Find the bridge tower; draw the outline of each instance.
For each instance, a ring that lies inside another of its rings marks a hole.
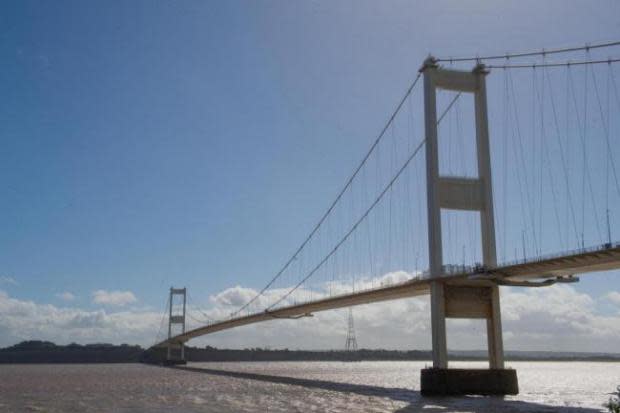
[[[516,394],[518,390],[516,372],[504,369],[504,359],[499,290],[497,285],[487,280],[470,280],[456,284],[449,284],[441,280],[444,273],[442,245],[441,209],[473,211],[480,213],[483,264],[484,268],[496,267],[496,250],[488,125],[485,78],[487,72],[481,63],[470,72],[445,69],[438,66],[434,58],[429,57],[421,68],[424,78],[424,98],[426,149],[428,230],[430,274],[432,278],[431,289],[431,311],[433,368],[421,371],[421,390],[423,394]],[[477,165],[478,176],[474,178],[440,176],[439,169],[436,94],[437,89],[474,94]],[[477,370],[448,369],[446,330],[446,318],[469,318],[486,319],[489,360],[489,369]]]
[[[171,286],[169,296],[168,340],[167,349],[167,353],[166,364],[185,364],[185,356],[184,343],[173,343],[170,339],[178,333],[173,334],[173,325],[180,325],[182,333],[185,333],[186,323],[185,325],[186,305],[186,288],[176,289]],[[182,297],[182,302],[181,310],[179,313],[178,304],[175,312],[175,296],[179,296]]]

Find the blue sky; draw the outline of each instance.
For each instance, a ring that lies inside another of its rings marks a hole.
[[[188,286],[197,301],[207,303],[209,297],[237,284],[258,289],[270,278],[311,228],[364,154],[429,52],[444,56],[537,49],[620,39],[620,6],[615,1],[591,2],[538,1],[500,2],[248,2],[44,2],[4,2],[0,7],[0,224],[0,288],[15,300],[98,312],[101,307],[94,292],[125,291],[135,296],[125,303],[138,310],[161,308],[170,285]],[[617,274],[605,274],[583,282],[576,289],[598,298],[617,280]],[[615,308],[601,303],[601,311],[611,315]],[[58,297],[68,291],[74,299]]]

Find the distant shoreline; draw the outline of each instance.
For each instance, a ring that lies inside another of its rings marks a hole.
[[[76,363],[157,363],[165,357],[165,349],[144,349],[137,345],[90,344],[86,345],[71,344],[66,346],[44,341],[27,341],[0,350],[0,364],[53,364]],[[256,348],[239,350],[229,349],[219,349],[209,346],[202,348],[188,346],[185,351],[189,362],[240,362],[295,361],[428,361],[432,359],[430,350],[392,350],[362,349],[352,352],[337,350],[314,351],[310,350],[268,349]],[[620,354],[612,353],[517,351],[506,351],[506,361],[559,361],[620,362]],[[486,352],[481,350],[450,352],[450,359],[456,361],[487,361]]]

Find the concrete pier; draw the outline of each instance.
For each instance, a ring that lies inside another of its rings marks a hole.
[[[458,369],[429,368],[421,370],[421,394],[426,396],[443,395],[514,395],[518,394],[518,382],[516,370],[512,369]]]

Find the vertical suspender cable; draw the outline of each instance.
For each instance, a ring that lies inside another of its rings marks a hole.
[[[522,166],[524,173],[528,169],[526,164],[522,139],[520,124],[516,102],[516,95],[512,77],[509,73],[510,86],[511,90],[516,127],[518,142],[517,148],[521,158]],[[535,251],[538,250],[535,233],[535,219],[533,210],[534,208],[529,191],[527,191],[527,175],[525,175],[523,183],[525,187],[525,198],[527,202],[527,208],[529,211],[529,219],[533,234],[533,242]],[[517,168],[518,173],[520,168]]]
[[[609,172],[610,166],[614,177],[615,185],[619,195],[620,195],[620,184],[614,160],[612,156],[613,150],[610,140],[609,121],[609,86],[607,89],[607,101],[608,109],[607,120],[605,118],[597,84],[596,78],[592,70],[592,78],[601,119],[604,130],[605,142],[607,151],[606,162],[606,190],[609,185]],[[608,208],[608,193],[606,193],[606,208]]]
[[[585,171],[587,163],[587,109],[588,87],[588,65],[584,65],[584,119],[583,123],[582,146],[582,158],[583,162],[582,167],[583,167],[582,176],[582,233],[582,248],[585,248],[585,179]]]
[[[582,178],[582,221],[581,248],[585,247],[584,235],[585,223],[585,196],[586,181],[587,183],[593,205],[593,211],[596,227],[600,240],[603,239],[601,234],[600,223],[598,217],[598,211],[594,194],[589,166],[587,161],[587,157],[583,156],[582,159],[583,163]],[[585,119],[583,125],[581,122],[574,88],[572,85],[572,75],[571,78],[571,82],[569,85],[569,91],[573,99],[576,113],[576,118],[578,125],[578,134],[581,140],[581,145],[584,156],[586,152],[586,142],[585,138],[586,134],[585,130],[586,126]]]

